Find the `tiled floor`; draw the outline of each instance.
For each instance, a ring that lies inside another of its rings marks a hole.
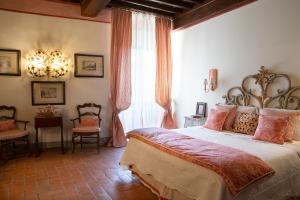
[[[129,171],[121,169],[118,164],[123,149],[111,148],[103,147],[98,155],[94,149],[80,149],[74,154],[69,153],[61,155],[59,149],[46,150],[39,158],[32,157],[25,157],[11,161],[0,167],[0,200],[24,200],[22,199],[46,200],[50,199],[57,200],[61,199],[80,200],[98,199],[101,200],[155,200],[157,199],[148,189],[143,186],[137,178],[133,177]]]

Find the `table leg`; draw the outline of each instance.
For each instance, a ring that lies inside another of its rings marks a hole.
[[[61,126],[61,148],[62,154],[66,153],[64,151],[64,146],[63,133],[63,126]]]
[[[36,128],[36,143],[35,141],[36,145],[35,143],[36,149],[36,157],[40,156],[39,144],[38,139],[38,128]]]

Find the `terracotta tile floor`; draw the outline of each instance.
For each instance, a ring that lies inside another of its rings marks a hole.
[[[46,200],[50,199],[57,200],[61,199],[80,200],[88,200],[92,199],[107,200],[153,200],[157,199],[147,188],[143,186],[137,178],[131,175],[130,171],[121,169],[118,164],[120,157],[124,149],[111,148],[103,147],[98,155],[95,149],[85,148],[81,150],[79,148],[75,154],[68,153],[61,155],[59,149],[51,149],[44,151],[38,159],[33,156],[20,158],[10,161],[0,167],[0,200],[24,200],[22,199]]]

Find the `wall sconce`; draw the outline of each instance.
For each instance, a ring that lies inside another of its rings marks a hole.
[[[32,56],[28,57],[28,70],[31,75],[37,77],[43,77],[45,76],[57,78],[64,75],[68,72],[67,67],[68,69],[68,63],[60,51],[53,51],[48,54],[45,51],[41,50],[37,50]]]
[[[206,93],[210,91],[214,91],[217,87],[217,69],[213,68],[214,69],[210,69],[209,72],[209,81],[206,79],[204,79],[204,90]]]

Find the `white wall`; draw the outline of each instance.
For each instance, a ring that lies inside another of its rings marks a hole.
[[[258,1],[209,20],[184,30],[173,33],[174,82],[173,89],[176,110],[175,113],[178,125],[182,127],[184,122],[184,116],[194,114],[197,101],[203,101],[208,102],[209,108],[216,103],[223,102],[222,96],[226,93],[228,89],[234,86],[240,86],[242,79],[247,75],[256,73],[260,66],[264,65],[269,69],[275,72],[281,72],[290,75],[294,84],[300,85],[300,0],[260,0]],[[218,87],[216,91],[207,93],[203,92],[203,82],[204,78],[208,78],[208,70],[213,67],[217,67],[219,76],[218,81]]]
[[[22,56],[21,64],[22,68],[22,76],[13,77],[5,76],[0,76],[0,105],[3,104],[13,105],[17,107],[17,115],[18,119],[31,120],[31,129],[34,125],[33,120],[36,109],[40,106],[31,106],[31,90],[30,82],[34,80],[47,80],[47,78],[33,78],[28,75],[26,71],[26,56],[35,50],[40,48],[46,50],[61,50],[70,60],[70,66],[68,75],[62,78],[49,80],[62,80],[66,82],[66,106],[57,106],[63,110],[65,125],[66,129],[64,133],[68,134],[68,139],[70,139],[70,129],[71,125],[70,118],[76,117],[76,113],[75,106],[85,102],[94,102],[102,105],[103,109],[101,114],[103,119],[103,129],[101,137],[105,137],[109,136],[108,128],[111,115],[111,108],[109,102],[109,85],[108,81],[110,45],[110,24],[78,20],[60,18],[26,14],[4,11],[0,11],[0,48],[20,49]],[[100,54],[104,55],[105,67],[105,74],[104,78],[74,78],[74,53]],[[59,133],[59,129],[43,129],[42,142],[54,142],[60,140]],[[34,130],[30,132],[34,137]]]

